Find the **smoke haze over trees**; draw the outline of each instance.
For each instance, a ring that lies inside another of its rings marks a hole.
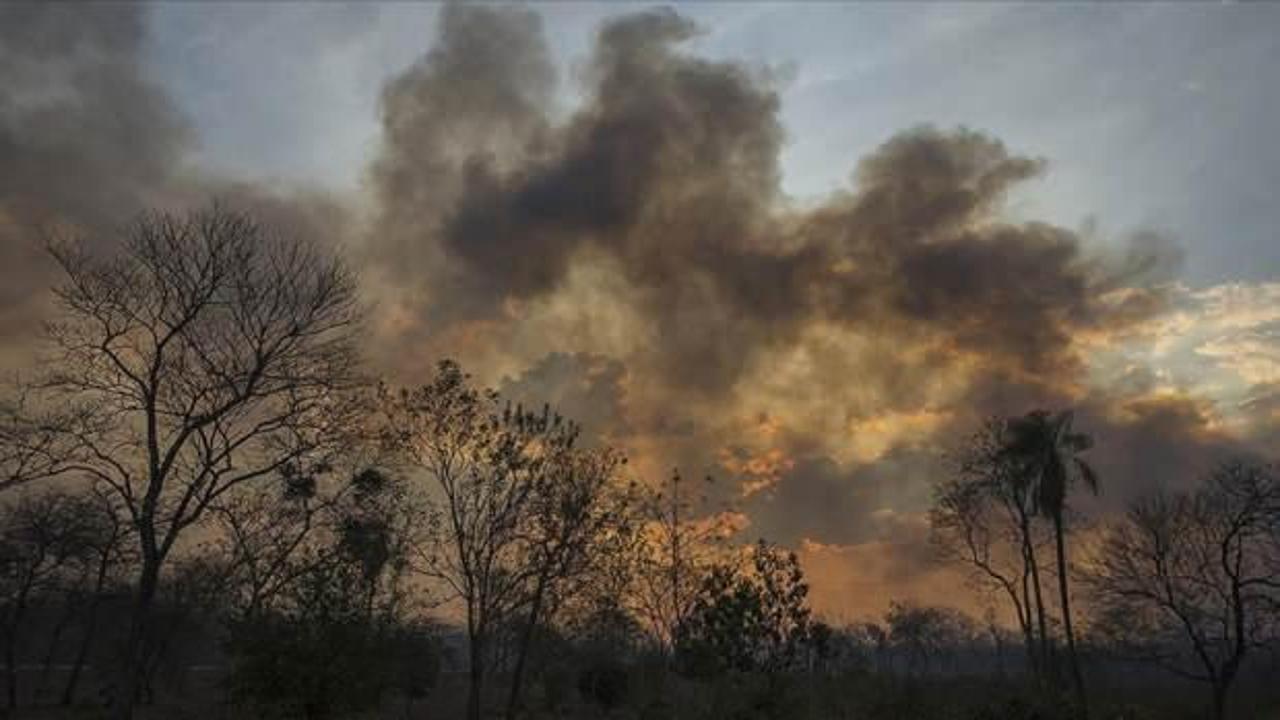
[[[1274,451],[1280,436],[1280,293],[1274,267],[1219,285],[1193,284],[1177,226],[1112,231],[1042,216],[1032,201],[1062,160],[956,116],[918,117],[824,158],[846,181],[810,197],[789,191],[796,72],[727,53],[700,10],[620,7],[587,26],[536,6],[443,4],[407,63],[385,59],[368,113],[377,125],[347,191],[239,175],[210,160],[199,118],[156,65],[158,36],[174,31],[168,8],[20,3],[0,5],[0,481],[6,706],[106,704],[115,718],[142,716],[188,691],[251,716],[344,717],[370,712],[519,718],[561,712],[673,717],[935,717],[946,705],[912,698],[928,686],[978,717],[1123,717],[1125,703],[1241,717],[1271,701],[1258,679],[1278,666],[1280,525]],[[343,53],[394,12],[342,6],[343,30],[306,26]],[[565,27],[577,28],[572,63],[563,60]],[[870,107],[828,121],[857,128]],[[1273,11],[1248,9],[1258,26],[1280,21]]]

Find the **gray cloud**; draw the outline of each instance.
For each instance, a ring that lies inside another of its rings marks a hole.
[[[498,386],[499,393],[511,402],[535,408],[548,403],[562,414],[579,423],[590,438],[607,438],[615,442],[625,439],[633,431],[626,412],[625,366],[616,359],[584,353],[557,353],[546,355],[516,377],[506,377]]]
[[[43,271],[37,233],[55,223],[99,230],[112,227],[164,196],[192,139],[186,121],[147,75],[140,56],[144,33],[143,6],[18,3],[0,5],[0,288],[0,338],[32,330],[49,276]]]
[[[850,545],[877,540],[895,540],[902,534],[901,515],[926,511],[929,500],[929,481],[940,472],[941,464],[935,452],[900,447],[886,454],[873,463],[842,464],[826,456],[812,456],[801,459],[774,487],[753,495],[742,506],[753,521],[750,532],[794,547],[806,539],[826,544]]]
[[[422,286],[446,288],[430,293],[417,315],[433,326],[503,318],[509,302],[543,298],[563,290],[574,263],[606,262],[634,294],[636,310],[664,341],[659,351],[636,361],[690,391],[713,395],[730,389],[763,350],[786,346],[815,321],[875,327],[902,342],[932,342],[952,353],[976,353],[1035,372],[1073,372],[1078,363],[1068,343],[1072,333],[1136,319],[1097,301],[1120,271],[1085,253],[1075,233],[1042,224],[1001,222],[997,213],[1009,188],[1041,171],[1042,161],[1011,154],[996,140],[968,130],[916,129],[893,138],[860,164],[853,189],[811,210],[792,210],[780,189],[778,158],[783,139],[778,96],[765,81],[735,64],[705,60],[677,51],[697,28],[673,12],[655,11],[617,18],[603,26],[586,72],[586,103],[562,124],[554,124],[539,101],[550,77],[539,27],[524,12],[449,8],[438,47],[387,87],[384,105],[385,145],[374,168],[382,219],[370,250],[391,277],[413,268]],[[466,134],[479,128],[503,139],[496,149]],[[456,87],[458,95],[443,104],[432,101]],[[1151,305],[1127,307],[1138,316]]]
[[[850,543],[920,534],[902,518],[927,506],[929,482],[941,472],[938,450],[986,416],[1067,405],[1084,379],[1078,336],[1124,331],[1164,308],[1162,286],[1178,268],[1178,252],[1163,235],[1141,234],[1107,257],[1089,252],[1079,233],[1045,223],[1009,221],[1002,212],[1009,192],[1045,171],[1045,161],[1016,154],[995,138],[973,130],[922,127],[900,132],[858,162],[849,188],[813,206],[796,207],[781,189],[779,158],[784,142],[779,96],[766,76],[733,63],[708,60],[680,50],[699,28],[671,11],[651,11],[616,18],[604,24],[582,73],[586,86],[582,107],[560,119],[548,108],[555,81],[538,21],[525,11],[448,7],[436,46],[384,90],[384,145],[372,169],[379,217],[365,250],[409,311],[388,342],[424,340],[433,353],[447,354],[451,328],[485,328],[465,353],[522,357],[505,339],[549,302],[593,302],[575,295],[574,272],[586,266],[612,279],[612,301],[626,306],[573,338],[575,353],[525,357],[532,368],[503,385],[517,399],[550,400],[661,457],[660,463],[733,475],[758,452],[725,417],[797,346],[806,350],[807,382],[829,389],[826,418],[800,418],[775,448],[786,461],[771,486],[741,502],[756,532],[784,542]],[[956,382],[945,423],[922,430],[909,444],[892,444],[871,463],[835,459],[825,432],[878,413],[935,411],[937,383]],[[649,339],[618,357],[602,355],[618,325]],[[1145,419],[1126,432],[1125,446],[1136,448],[1160,432]],[[713,490],[718,506],[738,504],[741,475]],[[824,328],[860,339],[859,353],[821,341]],[[868,386],[860,407],[839,406],[850,383]],[[644,390],[623,398],[619,377]]]
[[[86,234],[95,246],[109,246],[131,218],[148,209],[179,210],[216,201],[250,212],[277,231],[304,234],[336,248],[349,227],[350,215],[336,198],[269,188],[210,175],[189,162],[196,140],[187,120],[155,80],[142,60],[147,28],[144,5],[99,3],[84,5],[16,2],[0,5],[0,339],[18,346],[17,338],[34,335],[44,314],[48,288],[55,278],[40,245],[49,233]]]

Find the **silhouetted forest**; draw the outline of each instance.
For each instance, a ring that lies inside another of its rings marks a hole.
[[[185,215],[144,214],[109,252],[74,235],[50,238],[47,251],[62,271],[39,370],[9,388],[0,425],[3,700],[11,717],[214,718],[849,718],[886,719],[1263,718],[1280,711],[1280,480],[1273,467],[1246,457],[1220,465],[1194,488],[1143,495],[1122,516],[1089,517],[1078,510],[1080,497],[1107,490],[1088,458],[1094,438],[1065,409],[992,419],[947,449],[948,472],[934,483],[933,551],[967,572],[992,609],[980,619],[949,608],[894,602],[885,617],[841,624],[811,611],[808,584],[796,553],[767,541],[749,542],[706,507],[702,479],[637,477],[622,450],[601,442],[552,408],[515,405],[447,359],[420,386],[396,387],[369,376],[358,358],[366,309],[347,264],[324,247],[271,229],[225,206]]]

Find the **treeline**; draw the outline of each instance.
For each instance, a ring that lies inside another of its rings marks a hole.
[[[122,719],[155,697],[156,678],[180,664],[180,651],[217,637],[213,664],[225,663],[224,699],[247,714],[329,718],[371,709],[397,693],[409,709],[432,686],[445,652],[434,617],[454,620],[463,627],[467,717],[497,706],[510,718],[522,712],[536,642],[548,627],[579,628],[587,635],[614,633],[607,620],[710,668],[731,648],[733,667],[789,667],[803,653],[810,625],[796,558],[762,545],[749,563],[726,552],[710,558],[716,528],[699,524],[675,477],[664,492],[630,482],[621,452],[583,442],[577,425],[549,410],[512,406],[446,360],[423,386],[393,389],[363,375],[358,349],[363,316],[355,280],[341,259],[302,240],[273,233],[246,216],[217,207],[188,215],[141,216],[118,241],[57,236],[47,249],[63,272],[38,374],[19,384],[2,409],[3,487],[14,491],[4,516],[6,692],[10,709],[29,698],[50,703],[52,676],[71,666],[56,700],[68,705],[89,693]],[[618,674],[602,670],[588,682],[593,696],[607,696]],[[759,628],[724,644],[725,623],[752,622]],[[31,619],[59,614],[51,630]],[[26,688],[32,664],[41,668],[34,688]],[[44,663],[31,663],[33,648],[43,645]],[[89,668],[98,687],[81,689]]]
[[[814,618],[797,556],[765,542],[740,547],[687,479],[639,482],[618,449],[595,443],[553,409],[515,406],[447,360],[421,385],[395,388],[365,375],[359,350],[364,313],[354,278],[340,258],[303,240],[270,232],[243,215],[217,207],[190,215],[144,215],[114,244],[69,237],[50,241],[50,255],[63,271],[40,369],[0,405],[0,486],[8,491],[0,520],[6,705],[95,703],[124,720],[165,693],[201,698],[211,716],[323,718],[384,716],[781,718],[1084,717],[1113,711],[1091,706],[1090,686],[1104,657],[1147,660],[1207,680],[1218,717],[1249,661],[1274,648],[1280,571],[1280,506],[1275,475],[1261,465],[1231,464],[1194,492],[1142,500],[1125,519],[1096,531],[1091,553],[1081,553],[1071,493],[1100,483],[1081,455],[1091,441],[1071,428],[1071,415],[1042,413],[991,422],[956,459],[954,474],[938,485],[933,522],[939,549],[972,568],[975,581],[1006,600],[1015,635],[993,616],[979,622],[953,610],[895,603],[883,621],[837,628]],[[184,669],[215,670],[199,693]],[[1076,619],[1079,587],[1088,601]]]

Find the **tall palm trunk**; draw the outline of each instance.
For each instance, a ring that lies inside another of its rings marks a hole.
[[[1059,588],[1064,630],[1066,637],[1069,661],[1073,684],[1082,717],[1087,719],[1088,714],[1086,693],[1077,653],[1069,600],[1069,569],[1067,564],[1063,520],[1061,512],[1055,512],[1053,518],[1058,569]]]
[[[1036,641],[1036,632],[1034,626],[1034,610],[1032,606],[1030,583],[1030,568],[1026,560],[1026,555],[1024,550],[1024,567],[1021,582],[1021,589],[1022,593],[1018,608],[1023,635],[1028,667],[1033,677],[1039,676],[1039,652]]]
[[[1038,673],[1042,678],[1049,668],[1050,641],[1047,630],[1047,622],[1038,563],[1035,552],[1034,544],[1031,537],[1028,518],[1023,518],[1022,525],[1024,551],[1030,572],[1037,619],[1038,633]]]

